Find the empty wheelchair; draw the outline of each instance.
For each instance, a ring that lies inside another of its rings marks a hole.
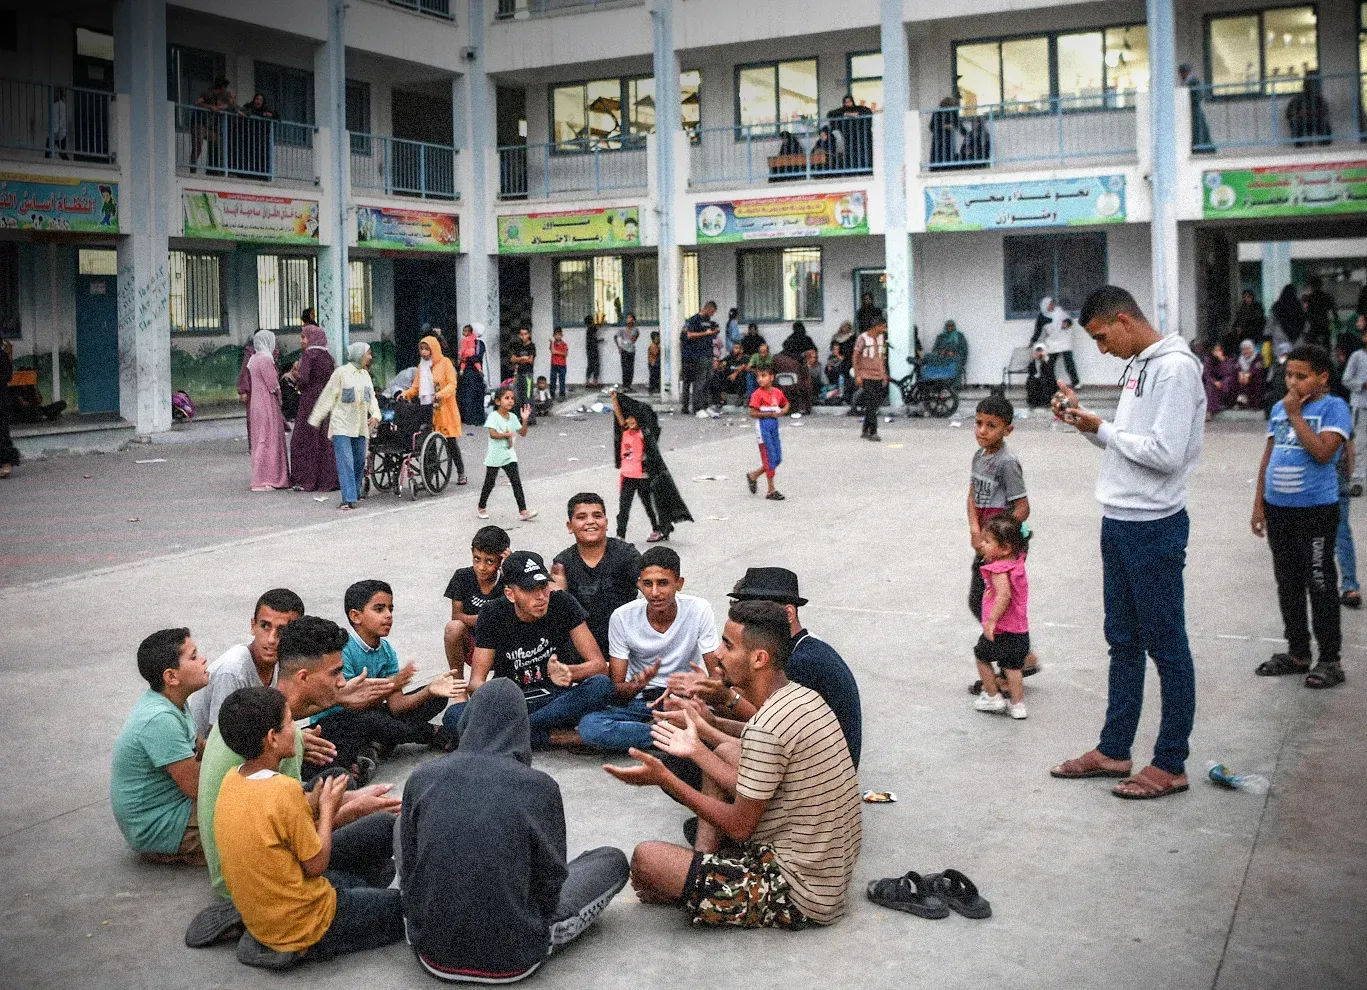
[[[443,491],[451,479],[453,464],[446,437],[432,427],[432,407],[400,400],[381,399],[382,420],[369,446],[365,491],[389,491],[402,498],[405,493],[415,500],[420,489],[435,495]]]

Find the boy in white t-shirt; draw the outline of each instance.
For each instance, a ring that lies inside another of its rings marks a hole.
[[[577,728],[584,745],[610,752],[625,752],[631,748],[645,749],[651,746],[654,703],[665,693],[669,675],[688,671],[701,662],[714,667],[719,643],[713,609],[705,599],[681,593],[684,584],[678,553],[666,547],[654,546],[642,555],[638,586],[643,596],[614,610],[609,627],[609,670],[617,691],[618,706],[584,715]]]

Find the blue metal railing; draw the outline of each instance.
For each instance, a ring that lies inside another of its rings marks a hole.
[[[61,160],[111,163],[115,161],[115,122],[111,113],[114,96],[109,92],[0,78],[0,149],[23,152]]]
[[[1078,97],[1054,97],[1034,101],[981,105],[974,108],[944,107],[919,111],[922,124],[922,169],[933,171],[1025,164],[1067,163],[1085,159],[1104,159],[1138,154],[1134,96],[1130,92]]]
[[[201,170],[208,175],[222,175],[266,181],[278,179],[315,183],[318,179],[314,161],[314,126],[230,111],[211,110],[196,106],[176,105],[176,166],[194,173]]]
[[[1365,76],[1354,73],[1308,77],[1281,77],[1237,83],[1190,86],[1193,152],[1210,153],[1227,149],[1280,147],[1316,147],[1340,142],[1359,143],[1367,134],[1367,124],[1363,116]]]
[[[386,194],[442,199],[457,199],[454,180],[455,149],[450,146],[350,131],[351,182],[353,189],[381,191]]]
[[[597,194],[630,190],[644,190],[647,185],[646,152],[643,139],[634,141],[627,147],[613,147],[611,142],[595,139],[499,147],[500,181],[499,197],[506,199],[547,198],[561,194],[578,193]]]
[[[694,186],[749,185],[843,177],[872,174],[875,160],[872,113],[855,117],[798,120],[776,124],[701,129],[691,149],[690,184]]]

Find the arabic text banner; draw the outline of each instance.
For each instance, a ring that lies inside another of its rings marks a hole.
[[[557,253],[640,246],[639,209],[633,206],[574,211],[537,213],[499,216],[497,220],[499,254]]]
[[[319,236],[318,202],[313,200],[263,196],[187,189],[183,193],[183,235],[188,238],[206,238],[289,243],[317,244]]]
[[[1126,218],[1125,179],[1123,175],[1102,176],[1006,183],[926,187],[925,192],[926,226],[928,231],[958,231],[1082,225],[1123,222]]]
[[[358,246],[370,248],[443,252],[459,252],[459,218],[453,214],[414,210],[360,206],[357,210]]]
[[[1223,218],[1230,219],[1352,213],[1367,211],[1367,161],[1348,162],[1259,168],[1243,170],[1209,171],[1203,173],[1203,217],[1209,219]]]
[[[72,232],[119,233],[118,183],[103,183],[92,181],[6,173],[0,173],[0,228]]]
[[[723,243],[756,239],[854,235],[868,234],[867,193],[863,190],[700,204],[696,207],[697,243]]]

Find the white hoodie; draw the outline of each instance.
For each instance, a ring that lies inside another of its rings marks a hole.
[[[1206,402],[1199,361],[1179,335],[1170,335],[1144,349],[1128,364],[1114,423],[1103,421],[1097,433],[1086,437],[1105,451],[1095,488],[1096,499],[1102,504],[1104,517],[1125,521],[1146,521],[1164,518],[1185,508],[1188,478],[1201,456]]]

